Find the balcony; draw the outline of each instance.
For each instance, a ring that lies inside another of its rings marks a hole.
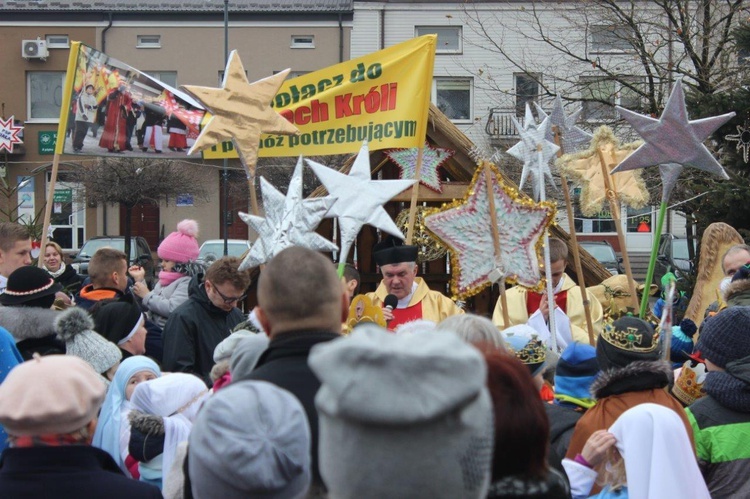
[[[519,140],[518,132],[511,118],[515,117],[520,124],[524,126],[524,117],[517,116],[515,108],[501,108],[491,108],[487,120],[485,127],[485,132],[489,137],[491,142],[495,147],[511,145]]]

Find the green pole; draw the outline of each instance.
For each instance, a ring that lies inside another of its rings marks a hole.
[[[339,262],[337,272],[339,279],[343,276],[346,263],[346,261],[344,260]]]
[[[640,308],[639,317],[644,320],[648,305],[650,285],[651,285],[653,278],[657,254],[665,216],[667,207],[666,200],[662,200],[659,211],[657,222],[656,231],[654,234],[654,239],[645,283],[644,284],[644,290]]]

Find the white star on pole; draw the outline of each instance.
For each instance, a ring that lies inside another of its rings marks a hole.
[[[545,138],[550,125],[548,117],[537,127],[535,123],[528,104],[526,104],[526,114],[523,127],[513,116],[513,121],[522,140],[506,151],[511,155],[524,162],[518,189],[522,189],[527,178],[531,176],[534,198],[538,201],[541,196],[542,182],[546,179],[552,187],[556,189],[548,163],[555,157],[559,147]],[[540,165],[539,151],[538,146],[541,146],[542,157]]]
[[[550,118],[550,125],[547,130],[546,139],[554,144],[554,125],[558,128],[561,139],[561,145],[564,153],[569,154],[575,153],[586,149],[594,136],[575,125],[582,110],[581,108],[569,115],[565,114],[561,96],[557,94],[553,108],[548,116],[542,108],[542,107],[535,103],[536,108],[541,119]]]

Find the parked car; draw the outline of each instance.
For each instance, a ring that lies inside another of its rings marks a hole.
[[[688,250],[688,240],[668,233],[661,236],[654,269],[653,283],[661,286],[661,278],[668,272],[672,272],[679,282],[691,282],[695,273],[694,263],[690,258]],[[694,256],[697,252],[695,243],[693,240]]]
[[[589,253],[593,257],[597,260],[613,275],[625,273],[622,267],[622,258],[617,256],[615,250],[608,241],[580,241],[579,245]]]
[[[224,256],[224,239],[215,239],[206,241],[201,245],[197,259],[198,262],[208,266],[216,260]],[[243,257],[252,245],[247,240],[237,239],[228,239],[228,256]]]
[[[97,236],[86,241],[77,254],[73,255],[71,264],[79,275],[88,276],[88,265],[91,258],[98,249],[105,247],[110,247],[124,252],[125,240],[124,236]],[[130,265],[139,265],[143,267],[146,273],[146,280],[150,285],[155,281],[156,275],[156,268],[152,253],[147,242],[144,237],[136,236],[131,238],[130,257]]]

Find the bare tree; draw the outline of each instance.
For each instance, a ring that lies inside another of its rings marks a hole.
[[[582,101],[591,114],[608,109],[608,116],[615,117],[612,106],[616,104],[655,115],[660,113],[675,77],[682,77],[684,84],[699,94],[709,94],[730,88],[742,80],[743,67],[737,56],[732,31],[737,26],[746,3],[742,0],[584,0],[568,2],[533,0],[526,3],[468,0],[463,9],[466,25],[476,36],[465,36],[465,44],[473,44],[498,55],[498,67],[474,68],[478,82],[488,89],[515,96],[517,90],[498,85],[498,77],[509,70],[524,73],[538,84],[542,97],[561,93],[566,101]],[[496,8],[487,8],[491,2]]]
[[[114,158],[104,157],[95,162],[83,165],[70,173],[71,180],[79,182],[83,185],[86,200],[91,203],[100,203],[121,204],[125,209],[125,226],[124,235],[125,253],[130,255],[131,233],[131,217],[133,208],[140,202],[147,201],[158,203],[183,194],[205,197],[207,191],[202,187],[206,179],[195,166],[182,164],[171,160],[156,161],[145,158]]]

